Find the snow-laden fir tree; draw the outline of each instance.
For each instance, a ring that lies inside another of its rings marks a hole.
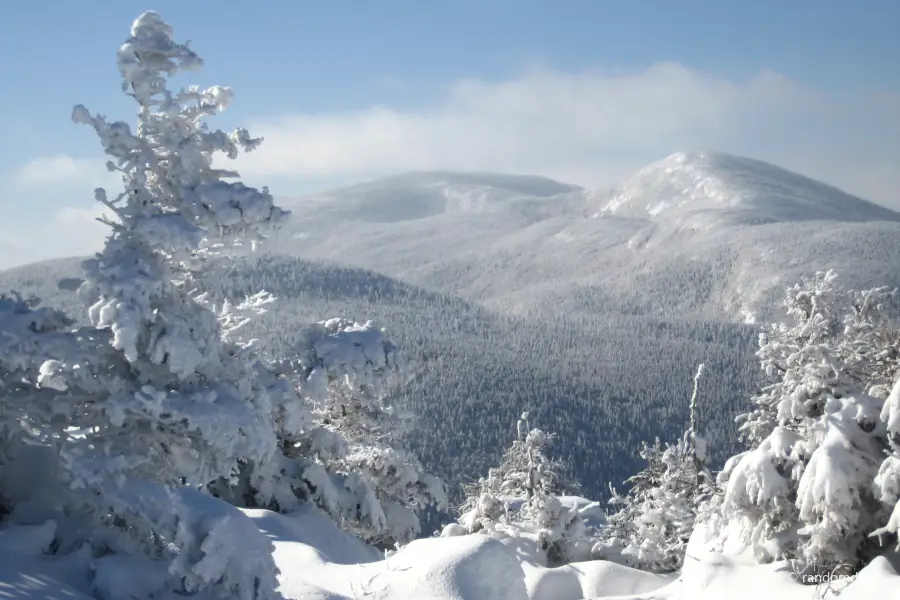
[[[3,373],[16,381],[2,403],[21,424],[29,443],[50,446],[60,459],[56,469],[64,491],[58,499],[61,514],[79,523],[99,526],[89,538],[97,552],[141,550],[160,560],[169,560],[174,589],[189,593],[216,586],[245,599],[275,595],[275,570],[265,538],[232,507],[210,510],[197,489],[214,479],[234,479],[243,464],[265,464],[277,458],[272,412],[295,397],[290,387],[267,371],[247,347],[224,340],[223,327],[234,325],[228,306],[216,313],[194,294],[194,274],[207,259],[236,245],[256,242],[287,216],[267,193],[229,180],[237,174],[211,167],[218,151],[233,159],[240,149],[251,150],[259,143],[240,128],[230,133],[208,129],[203,120],[227,107],[233,94],[225,87],[169,91],[165,79],[181,70],[197,69],[203,62],[187,46],[174,42],[171,29],[156,13],[148,12],[134,22],[129,39],[118,49],[117,62],[124,90],[138,105],[138,127],[92,115],[82,106],[75,107],[72,119],[95,129],[109,158],[108,168],[121,174],[124,191],[110,198],[102,188],[95,196],[112,216],[104,220],[112,230],[101,253],[84,264],[84,282],[78,292],[89,308],[91,327],[69,332],[60,316],[28,306],[19,299],[3,299],[4,334]],[[252,561],[241,555],[256,545]],[[101,525],[113,525],[108,531],[126,535],[106,535]],[[243,545],[222,543],[240,537]]]
[[[188,46],[174,42],[171,29],[155,12],[141,14],[117,56],[124,89],[139,105],[137,129],[75,107],[74,121],[92,126],[110,157],[109,168],[121,173],[125,191],[111,198],[103,189],[95,194],[111,216],[103,220],[112,228],[103,251],[87,262],[79,295],[88,305],[91,326],[76,330],[65,316],[14,296],[0,298],[0,429],[0,498],[19,520],[29,520],[15,503],[19,491],[4,486],[22,447],[49,447],[59,487],[45,487],[43,496],[57,501],[50,511],[83,525],[92,522],[98,526],[71,539],[71,548],[88,538],[97,552],[142,552],[169,564],[172,589],[185,594],[214,586],[242,598],[272,596],[276,583],[269,543],[239,511],[212,497],[209,492],[236,504],[290,510],[306,500],[316,501],[344,525],[371,541],[404,542],[420,532],[416,512],[428,503],[443,504],[443,486],[396,443],[391,430],[397,422],[385,400],[387,387],[404,369],[396,349],[374,325],[335,319],[306,328],[296,359],[273,364],[255,354],[252,341],[241,339],[240,328],[275,299],[264,292],[216,304],[202,289],[202,273],[224,254],[255,244],[287,217],[268,193],[231,181],[237,174],[212,167],[214,154],[221,151],[231,158],[260,144],[241,128],[230,133],[209,130],[203,120],[225,108],[233,96],[228,88],[169,90],[166,77],[203,64]]]
[[[698,385],[704,367],[701,363],[696,373],[690,404],[690,425],[677,443],[663,445],[657,437],[653,444],[643,443],[639,456],[648,463],[643,470],[626,480],[628,492],[622,496],[610,485],[611,502],[615,507],[592,553],[595,558],[617,561],[641,569],[657,572],[670,572],[682,567],[687,543],[693,530],[699,508],[708,494],[711,477],[705,465],[706,449],[705,439],[700,433],[698,394]]]
[[[446,496],[443,483],[425,471],[419,460],[405,449],[397,437],[404,420],[388,402],[389,387],[404,377],[406,364],[401,353],[374,323],[359,324],[345,319],[332,319],[302,329],[295,356],[276,365],[280,375],[295,383],[309,411],[300,421],[286,414],[279,418],[277,432],[281,457],[268,472],[259,472],[250,485],[256,489],[254,504],[285,509],[299,501],[313,500],[346,528],[369,542],[385,547],[410,541],[421,532],[419,514],[427,507],[445,508]]]
[[[755,408],[739,418],[741,435],[752,445],[758,445],[779,426],[802,433],[812,420],[821,416],[828,390],[837,390],[847,384],[840,373],[828,367],[829,343],[841,330],[842,291],[835,282],[836,274],[829,271],[797,283],[787,290],[784,306],[789,321],[774,324],[760,334],[757,355],[761,362],[761,367],[769,382],[753,400]],[[796,402],[785,403],[785,398],[795,398]]]
[[[656,572],[669,572],[681,567],[687,542],[694,527],[699,491],[689,440],[687,435],[675,444],[662,445],[658,437],[653,444],[643,443],[640,455],[647,463],[646,468],[624,482],[631,487],[625,495],[620,495],[611,487],[612,497],[610,501],[616,509],[609,517],[600,542],[594,548],[593,553],[596,558],[620,562],[636,568]]]
[[[871,534],[894,507],[892,456],[886,459],[891,410],[885,401],[898,373],[900,338],[893,324],[895,294],[882,287],[856,293],[836,285],[834,274],[828,271],[788,289],[785,304],[790,321],[773,326],[760,340],[759,356],[770,382],[754,400],[756,408],[743,419],[742,430],[753,448],[729,460],[719,478],[724,489],[719,516],[711,523],[724,539],[735,531],[742,531],[742,541],[752,546],[761,560],[796,558],[823,568],[858,568],[874,551]],[[889,524],[882,532],[893,533]]]
[[[552,567],[588,556],[591,543],[587,542],[588,533],[579,513],[574,507],[564,505],[560,500],[561,494],[575,487],[564,478],[562,464],[558,459],[550,458],[547,452],[556,435],[530,428],[528,422],[528,413],[523,413],[517,424],[517,437],[501,458],[499,467],[490,469],[487,477],[465,488],[466,498],[460,509],[459,522],[466,533],[483,532],[502,536],[505,525],[534,531],[540,556]]]
[[[61,398],[54,379],[58,363],[53,357],[80,356],[84,347],[93,339],[93,347],[101,358],[105,353],[105,337],[88,330],[81,341],[70,333],[74,322],[60,311],[40,307],[38,298],[24,298],[17,294],[0,294],[0,515],[13,511],[32,498],[23,497],[28,493],[16,481],[16,464],[24,461],[22,454],[27,453],[29,442],[35,440],[52,442],[56,453],[65,437],[73,404],[69,398]],[[96,387],[92,385],[97,375],[85,364],[85,384],[91,388],[85,395],[103,394],[103,381],[98,381]]]
[[[900,548],[900,501],[900,375],[897,379],[889,396],[885,402],[880,416],[886,427],[886,435],[890,451],[881,464],[874,481],[874,489],[876,496],[883,506],[888,517],[885,523],[870,534],[871,537],[877,537],[881,542],[891,540]]]
[[[564,465],[558,459],[550,457],[548,452],[557,435],[537,428],[530,428],[527,411],[518,420],[516,428],[516,437],[511,445],[502,456],[499,466],[490,470],[487,478],[467,488],[469,500],[478,492],[487,492],[495,496],[516,499],[529,499],[538,491],[557,495],[570,489],[573,484],[566,479],[564,473]]]
[[[259,241],[266,229],[286,218],[266,189],[259,190],[226,180],[238,174],[213,168],[213,157],[218,151],[233,159],[240,149],[252,150],[260,143],[241,128],[229,133],[207,129],[204,119],[226,108],[233,97],[230,89],[216,86],[171,92],[165,79],[181,70],[197,69],[203,62],[188,47],[174,42],[171,28],[154,13],[145,13],[134,24],[131,37],[118,51],[118,64],[125,92],[139,105],[137,129],[90,114],[83,106],[76,106],[72,118],[95,129],[110,160],[108,167],[122,175],[125,190],[112,199],[99,189],[96,198],[114,214],[105,248],[95,258],[85,262],[85,281],[78,293],[88,306],[92,325],[112,333],[111,344],[129,364],[126,392],[103,407],[110,422],[109,443],[116,444],[117,467],[153,480],[202,484],[219,477],[236,475],[239,460],[267,461],[274,441],[269,419],[274,406],[281,404],[288,390],[265,372],[254,355],[223,339],[220,320],[228,320],[227,313],[218,315],[195,294],[194,272],[202,267],[204,261],[236,244]],[[137,432],[123,435],[122,425]]]

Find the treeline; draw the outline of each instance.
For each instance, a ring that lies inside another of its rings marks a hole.
[[[697,364],[705,361],[708,371],[702,387],[702,418],[712,445],[712,461],[721,461],[736,450],[734,416],[745,409],[759,372],[755,356],[757,328],[707,320],[676,319],[662,320],[641,314],[601,313],[592,316],[559,314],[540,320],[498,314],[451,296],[414,287],[368,270],[312,263],[288,256],[268,255],[235,261],[214,275],[208,285],[225,296],[238,297],[252,289],[268,289],[280,299],[270,312],[250,325],[248,332],[260,338],[263,349],[277,356],[296,342],[294,325],[329,314],[375,320],[418,366],[415,378],[394,392],[396,403],[416,414],[416,425],[407,439],[429,469],[451,483],[451,493],[458,494],[455,483],[473,480],[487,471],[510,442],[511,425],[523,411],[530,411],[533,422],[550,431],[564,432],[554,450],[590,497],[605,497],[608,482],[618,483],[637,469],[640,442],[652,438],[676,439],[684,429],[692,376]]]
[[[628,315],[618,311],[524,317],[501,314],[450,295],[412,286],[368,270],[311,262],[282,255],[264,254],[221,263],[204,275],[203,285],[215,296],[234,299],[263,288],[279,298],[270,311],[247,326],[246,335],[259,338],[261,350],[275,357],[285,354],[297,341],[301,324],[335,315],[361,320],[374,319],[416,365],[414,377],[393,392],[393,402],[415,414],[415,424],[406,439],[428,469],[448,482],[452,501],[461,499],[459,484],[477,479],[496,463],[511,440],[511,427],[523,411],[529,411],[536,426],[561,433],[552,450],[566,465],[567,475],[581,482],[586,497],[606,498],[609,481],[617,485],[641,467],[638,452],[641,442],[656,437],[674,441],[685,428],[692,376],[699,362],[707,363],[707,373],[701,385],[702,423],[710,438],[712,463],[718,464],[736,451],[735,415],[746,410],[760,370],[754,355],[758,328],[709,320],[652,317],[639,309]],[[51,282],[78,274],[73,260],[3,274],[3,287],[41,294],[49,304],[83,315],[71,292],[56,290]]]

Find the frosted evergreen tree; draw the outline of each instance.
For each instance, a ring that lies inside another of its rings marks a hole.
[[[405,449],[398,439],[405,419],[387,401],[389,388],[404,377],[406,365],[401,353],[372,321],[362,324],[344,319],[332,319],[303,329],[295,358],[283,362],[277,367],[282,376],[295,383],[303,400],[311,407],[302,421],[281,420],[278,435],[282,456],[278,471],[269,474],[269,498],[276,498],[283,509],[299,499],[315,501],[345,527],[371,543],[386,547],[410,541],[421,532],[419,516],[426,507],[445,508],[447,500],[443,484],[435,477],[427,473],[419,460]]]
[[[690,403],[690,424],[678,443],[663,445],[658,437],[652,445],[643,442],[640,456],[648,463],[644,469],[627,480],[628,492],[622,496],[610,485],[611,502],[617,510],[609,517],[600,542],[594,548],[593,553],[595,557],[619,561],[634,567],[657,572],[667,572],[679,569],[683,563],[686,545],[693,530],[699,507],[708,494],[711,477],[705,466],[706,450],[705,439],[700,432],[698,392],[700,378],[705,366],[701,364],[696,372]]]
[[[886,427],[886,434],[890,450],[880,466],[874,481],[876,496],[883,506],[888,517],[882,526],[873,531],[869,536],[878,538],[882,543],[892,539],[900,549],[899,535],[900,531],[900,378],[899,376],[888,398],[885,402],[880,416]]]
[[[772,382],[754,399],[758,407],[744,419],[743,429],[753,448],[731,459],[719,479],[725,491],[721,509],[722,521],[717,523],[719,530],[736,523],[761,560],[795,558],[821,567],[855,569],[866,561],[873,550],[869,537],[892,504],[891,461],[884,458],[889,444],[885,425],[891,421],[885,400],[898,372],[900,337],[892,323],[894,294],[883,287],[856,293],[837,286],[830,271],[789,289],[785,304],[791,321],[773,327],[761,339],[760,358]]]
[[[557,459],[552,459],[546,453],[556,436],[536,428],[530,429],[528,423],[528,413],[523,413],[517,424],[517,437],[502,456],[499,467],[490,469],[486,478],[482,478],[476,483],[465,487],[466,499],[459,512],[475,516],[471,511],[479,507],[487,512],[484,516],[494,520],[493,516],[500,516],[497,507],[514,500],[529,501],[538,491],[550,495],[557,495],[570,485],[562,477],[563,464]],[[469,525],[471,530],[477,530],[481,527],[479,517]]]
[[[235,325],[231,306],[214,311],[194,291],[194,274],[208,258],[243,244],[254,244],[285,217],[268,192],[225,180],[237,174],[211,167],[216,152],[232,157],[259,144],[240,128],[230,133],[208,130],[203,120],[227,107],[233,94],[225,87],[169,91],[166,78],[181,70],[197,69],[203,63],[187,46],[174,42],[171,28],[155,12],[141,14],[116,57],[125,92],[139,104],[137,128],[90,114],[84,106],[75,106],[72,119],[95,129],[109,158],[108,169],[121,173],[124,191],[112,197],[99,188],[95,197],[111,215],[103,220],[112,230],[101,253],[84,263],[84,281],[78,293],[87,305],[91,327],[71,332],[61,315],[6,298],[0,307],[4,342],[0,368],[13,389],[4,394],[3,410],[24,421],[29,443],[50,446],[59,458],[60,513],[82,525],[97,552],[143,552],[168,563],[172,589],[186,594],[214,588],[242,598],[274,597],[276,571],[267,539],[237,510],[197,491],[213,479],[235,479],[243,464],[267,464],[277,456],[272,410],[288,401],[293,391],[267,371],[248,347],[229,342],[223,333]]]
[[[56,377],[61,364],[57,359],[61,357],[84,357],[83,351],[90,342],[100,359],[107,354],[104,335],[84,330],[82,340],[71,333],[74,322],[60,311],[39,307],[40,299],[12,294],[0,294],[0,515],[13,511],[24,498],[19,498],[23,491],[13,485],[15,463],[33,442],[50,444],[55,454],[59,454],[71,418],[77,414],[70,399],[61,396],[58,389],[71,385]],[[103,397],[104,382],[98,380],[96,370],[85,364],[85,398]]]
[[[469,533],[483,531],[490,534],[496,533],[499,525],[509,525],[533,529],[536,533],[538,550],[548,565],[555,566],[571,561],[579,546],[587,545],[583,552],[587,553],[590,545],[586,541],[587,531],[578,512],[560,503],[560,494],[575,487],[562,476],[563,465],[560,461],[549,457],[547,452],[556,435],[529,426],[527,413],[523,413],[517,424],[517,437],[501,458],[500,466],[489,471],[488,476],[465,488],[466,499],[460,509],[460,524]]]
[[[77,293],[87,303],[90,322],[99,330],[110,331],[112,346],[129,365],[120,391],[99,407],[96,429],[104,429],[105,454],[115,454],[116,461],[96,461],[92,467],[108,476],[120,470],[160,482],[201,485],[218,477],[234,477],[240,461],[267,461],[275,444],[270,422],[272,409],[289,390],[264,372],[254,354],[223,339],[222,322],[228,322],[228,311],[217,314],[194,293],[194,274],[208,258],[239,244],[259,241],[266,229],[287,217],[268,192],[225,180],[238,174],[212,168],[213,156],[219,151],[234,159],[240,149],[252,150],[260,143],[241,128],[229,133],[208,130],[203,120],[229,106],[232,90],[219,86],[170,92],[165,79],[179,71],[199,68],[203,62],[186,46],[173,42],[171,28],[151,11],[135,20],[131,37],[118,51],[118,64],[125,92],[139,105],[138,124],[134,134],[127,124],[92,115],[82,106],[75,107],[73,120],[93,127],[110,159],[108,167],[122,175],[125,190],[112,199],[101,189],[96,197],[115,217],[106,221],[112,231],[102,252],[84,264],[85,281]],[[78,366],[62,364],[57,377],[62,379]],[[85,472],[78,476],[87,480],[101,474]]]
[[[774,324],[760,334],[758,355],[764,373],[769,382],[753,400],[755,407],[750,413],[740,416],[742,436],[752,445],[758,445],[779,426],[803,433],[811,420],[821,416],[828,390],[840,388],[846,384],[834,370],[828,368],[828,344],[841,330],[841,299],[844,292],[835,284],[836,274],[830,271],[802,281],[787,289],[784,306],[788,321]],[[795,398],[797,402],[785,403],[785,398]]]

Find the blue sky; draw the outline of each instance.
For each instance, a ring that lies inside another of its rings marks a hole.
[[[237,163],[248,182],[288,196],[416,168],[533,172],[588,186],[611,183],[649,162],[679,150],[716,149],[768,160],[900,209],[900,47],[900,3],[893,0],[768,0],[752,2],[621,0],[297,1],[219,2],[156,1],[152,6],[127,0],[82,2],[54,1],[11,3],[0,22],[0,62],[4,74],[0,99],[0,166],[4,222],[0,222],[0,266],[95,249],[102,231],[92,225],[91,187],[110,183],[95,136],[68,119],[76,102],[115,118],[130,119],[134,109],[120,92],[114,54],[138,13],[153,8],[174,26],[177,40],[189,39],[208,66],[185,83],[229,85],[236,93],[235,105],[214,123],[225,128],[240,124],[268,138],[262,149]]]

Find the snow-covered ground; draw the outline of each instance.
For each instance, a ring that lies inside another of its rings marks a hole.
[[[845,600],[896,599],[900,585],[900,555],[891,552],[874,560],[854,578],[804,585],[797,582],[801,576],[784,561],[760,566],[749,554],[711,552],[702,541],[706,531],[699,526],[692,539],[684,569],[680,574],[654,575],[605,561],[578,562],[553,569],[540,566],[529,548],[533,547],[527,533],[500,540],[482,534],[419,539],[386,557],[338,528],[329,517],[309,506],[287,516],[263,510],[243,511],[271,542],[274,559],[280,570],[280,592],[286,599],[301,600],[568,600],[607,598],[622,600],[750,600],[768,599],[801,600],[836,597]],[[16,527],[0,532],[0,598],[14,600],[77,600],[99,596],[111,600],[122,598],[150,598],[159,574],[148,560],[91,560],[85,551],[60,557],[42,554],[53,535],[52,525],[33,527]]]

